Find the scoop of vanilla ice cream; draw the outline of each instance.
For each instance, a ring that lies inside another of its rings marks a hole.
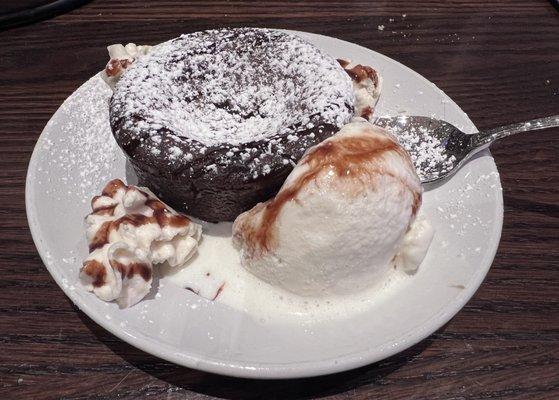
[[[330,294],[346,294],[362,290],[380,282],[391,272],[421,205],[422,187],[408,155],[386,131],[359,118],[341,129],[337,134],[309,150],[289,176],[276,197],[240,215],[234,223],[233,231],[235,243],[240,247],[242,265],[256,276],[273,285],[303,296],[322,296]],[[415,249],[412,255],[403,258],[407,271],[412,271],[414,262],[421,262],[421,249]],[[431,239],[425,240],[418,230],[414,232],[423,239],[424,255]],[[418,242],[410,237],[411,245]]]

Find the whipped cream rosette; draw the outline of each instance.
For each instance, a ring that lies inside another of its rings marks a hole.
[[[353,64],[350,60],[342,59],[337,60],[347,73],[352,79],[355,101],[354,105],[355,111],[355,116],[364,118],[368,120],[373,114],[375,106],[380,96],[382,88],[382,78],[378,72],[369,66],[358,64]]]
[[[121,308],[128,307],[137,303],[150,291],[154,265],[167,262],[171,267],[183,265],[195,254],[201,235],[201,226],[175,211],[166,205],[147,189],[124,184],[121,180],[115,179],[107,184],[101,195],[93,198],[91,203],[93,212],[86,217],[86,234],[90,253],[84,262],[80,274],[80,279],[83,285],[103,300],[108,301],[116,300]]]
[[[129,43],[125,46],[121,44],[114,44],[107,47],[110,59],[105,68],[101,73],[101,77],[114,91],[114,87],[125,70],[140,56],[148,54],[152,46],[144,45],[137,45],[133,43]]]

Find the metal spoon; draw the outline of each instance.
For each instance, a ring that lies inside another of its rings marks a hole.
[[[374,124],[388,128],[400,143],[410,154],[422,183],[434,183],[445,179],[453,175],[469,159],[478,152],[488,147],[495,141],[514,134],[559,126],[559,115],[546,117],[500,127],[472,134],[466,134],[447,122],[422,116],[403,116],[393,117],[380,117],[373,120]]]

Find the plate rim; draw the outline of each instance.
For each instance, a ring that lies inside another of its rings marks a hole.
[[[177,352],[175,347],[162,343],[153,346],[153,341],[131,334],[112,320],[108,320],[81,301],[75,291],[69,289],[48,259],[48,252],[41,240],[39,223],[35,221],[36,217],[33,207],[32,176],[38,162],[41,139],[48,125],[48,121],[36,142],[27,169],[25,185],[25,203],[26,215],[32,238],[43,263],[54,280],[76,307],[97,324],[125,342],[149,354],[182,366],[217,374],[241,378],[274,379],[286,379],[311,377],[342,372],[374,363],[392,356],[405,350],[420,342],[438,330],[454,317],[466,304],[478,290],[491,267],[499,246],[503,222],[503,199],[502,190],[497,199],[497,208],[495,218],[491,225],[495,232],[491,237],[495,239],[491,250],[487,252],[481,269],[473,276],[468,285],[448,308],[444,308],[427,320],[423,326],[413,329],[382,347],[377,347],[351,353],[344,354],[334,358],[320,360],[291,363],[268,363],[226,362],[210,357],[183,351]],[[399,64],[421,80],[432,86],[453,103],[455,102],[432,82],[415,71],[398,61],[363,46],[333,37],[303,31],[283,30],[303,37],[307,36],[336,41],[344,45],[354,46],[365,52],[373,52],[377,56]],[[66,98],[49,120],[53,118],[63,105],[75,92]],[[497,172],[497,167],[492,156],[490,160]],[[482,154],[491,156],[488,148]],[[498,189],[502,188],[499,178]],[[465,113],[466,118],[475,126]]]

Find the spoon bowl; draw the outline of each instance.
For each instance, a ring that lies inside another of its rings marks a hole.
[[[550,128],[559,126],[559,115],[551,116],[496,128],[472,134],[467,134],[447,122],[423,116],[413,116],[401,115],[394,117],[379,117],[373,120],[374,124],[388,129],[409,154],[415,167],[421,182],[425,184],[432,184],[449,178],[475,154],[488,147],[496,140],[518,133]]]

